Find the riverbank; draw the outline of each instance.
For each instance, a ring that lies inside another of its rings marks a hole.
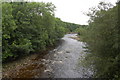
[[[80,37],[78,35],[74,37],[70,37],[70,38],[80,41]]]
[[[19,75],[20,76],[20,74],[17,74],[17,71],[21,71],[20,70],[23,69],[22,71],[27,70],[27,68],[31,68],[31,69],[35,67],[34,63],[33,65],[34,61],[44,58],[43,57],[51,50],[55,48],[53,47],[52,47],[47,50],[40,53],[37,53],[29,55],[14,61],[10,63],[10,62],[6,64],[3,65],[3,70],[2,68],[3,73],[2,74],[3,78],[15,78]],[[20,77],[27,77],[28,77],[29,79],[30,75],[27,75],[23,74],[25,75]],[[40,69],[42,69],[42,66],[44,65],[40,65]],[[25,68],[24,67],[24,66],[29,66]]]
[[[86,69],[81,65],[79,65],[80,60],[82,60],[85,55],[83,46],[85,45],[82,42],[78,41],[69,37],[77,37],[77,34],[67,34],[61,39],[61,43],[55,48],[47,51],[42,54],[34,54],[29,56],[25,58],[20,61],[17,61],[12,64],[12,67],[8,67],[8,70],[6,67],[6,70],[3,70],[3,77],[6,78],[86,78],[91,76],[92,72],[89,72],[91,71]]]
[[[19,73],[18,70],[19,72],[22,68],[22,71],[26,71],[28,67],[29,70],[29,68],[32,69],[33,68],[34,69],[36,65],[35,66],[34,62],[40,59],[44,59],[44,56],[50,52],[48,51],[51,51],[52,50],[60,44],[61,44],[61,40],[58,40],[54,46],[49,47],[45,50],[38,53],[33,53],[29,55],[21,57],[20,58],[15,60],[11,62],[4,63],[2,67],[2,77],[5,78],[13,78],[24,77],[22,78],[26,77],[24,78],[30,78],[30,75],[23,74],[21,74],[25,76],[19,76],[22,75],[17,73]],[[39,68],[42,69],[44,65],[40,65]],[[25,68],[23,67],[28,66]]]

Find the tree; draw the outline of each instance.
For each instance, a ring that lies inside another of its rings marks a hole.
[[[3,46],[2,44],[3,50],[3,62],[16,59],[18,57],[24,56],[29,54],[32,53],[39,52],[45,50],[46,50],[47,47],[52,46],[56,43],[57,40],[63,36],[65,32],[65,28],[62,25],[63,22],[60,20],[58,21],[59,23],[59,25],[57,24],[57,20],[54,16],[54,12],[55,6],[51,3],[47,3],[39,2],[41,3],[31,2],[32,3],[24,2],[4,2],[2,11],[3,11],[2,17],[3,33],[2,38],[3,36]]]
[[[120,74],[119,67],[120,65],[118,61],[120,60],[118,58],[120,57],[119,46],[118,37],[119,39],[118,19],[118,5],[113,7],[110,3],[108,3],[100,2],[97,8],[92,8],[90,12],[86,15],[90,16],[89,25],[85,32],[87,33],[83,33],[83,40],[87,43],[86,48],[88,48],[90,54],[87,54],[89,55],[85,58],[89,60],[88,62],[92,64],[96,72],[94,76],[95,77],[99,78],[100,77],[107,78],[118,79]],[[92,62],[89,62],[90,61]]]

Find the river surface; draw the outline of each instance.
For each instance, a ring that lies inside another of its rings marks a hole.
[[[20,78],[87,78],[91,77],[93,73],[92,72],[92,71],[86,68],[79,64],[81,59],[82,60],[85,56],[87,54],[83,51],[86,49],[82,48],[85,46],[84,43],[71,38],[72,37],[77,37],[77,34],[66,34],[61,40],[61,44],[53,50],[49,51],[49,53],[48,53],[41,58],[40,56],[36,56],[38,57],[34,60],[28,65],[18,69],[17,70],[16,72],[11,74],[13,76],[11,77],[17,78],[15,77]]]

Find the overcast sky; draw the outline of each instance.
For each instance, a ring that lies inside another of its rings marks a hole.
[[[31,0],[33,1],[42,2],[40,1],[47,2],[52,2],[56,7],[55,16],[61,18],[62,21],[71,22],[71,23],[82,24],[80,25],[85,24],[87,24],[87,22],[89,18],[88,16],[87,18],[87,16],[83,14],[83,12],[87,12],[89,9],[90,8],[98,5],[99,2],[102,1],[110,2],[115,5],[115,2],[116,4],[117,0]]]

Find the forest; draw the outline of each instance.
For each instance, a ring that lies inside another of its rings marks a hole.
[[[11,2],[9,3],[5,2],[3,3],[2,4],[2,29],[3,33],[2,38],[2,58],[3,62],[13,60],[21,56],[23,56],[28,55],[28,54],[42,51],[49,47],[54,45],[64,34],[70,31],[74,30],[79,27],[79,25],[71,23],[61,21],[60,19],[55,17],[54,14],[55,6],[51,3],[42,3],[44,2],[39,3],[31,2],[33,3],[23,2]]]
[[[119,70],[120,64],[120,30],[120,2],[118,2],[116,6],[111,5],[113,4],[108,3],[100,2],[98,6],[90,9],[90,10],[86,15],[90,16],[89,25],[82,27],[76,29],[76,32],[80,33],[79,35],[82,41],[84,41],[86,43],[86,47],[84,48],[88,49],[85,51],[89,53],[86,58],[86,62],[85,64],[93,65],[94,71],[95,69],[94,77],[97,78],[110,78],[114,80],[119,80],[120,78],[120,68]]]
[[[59,18],[55,17],[55,13],[54,12],[56,8],[54,4],[47,2],[49,3],[39,2],[40,3],[34,2],[3,2],[2,5],[2,63],[4,64],[8,62],[13,61],[20,57],[27,56],[34,53],[39,53],[46,50],[50,47],[53,47],[64,35],[72,32],[77,33],[80,40],[81,41],[85,43],[85,51],[87,55],[83,61],[84,65],[87,67],[91,67],[91,64],[94,70],[94,74],[93,78],[109,78],[112,80],[119,80],[120,78],[120,49],[120,14],[120,0],[116,5],[116,7],[109,3],[102,2],[101,1],[97,7],[95,7],[91,8],[90,10],[86,15],[90,17],[89,22],[88,20],[89,25],[81,25],[73,23],[63,21]],[[71,53],[68,51],[66,51],[66,53]]]

